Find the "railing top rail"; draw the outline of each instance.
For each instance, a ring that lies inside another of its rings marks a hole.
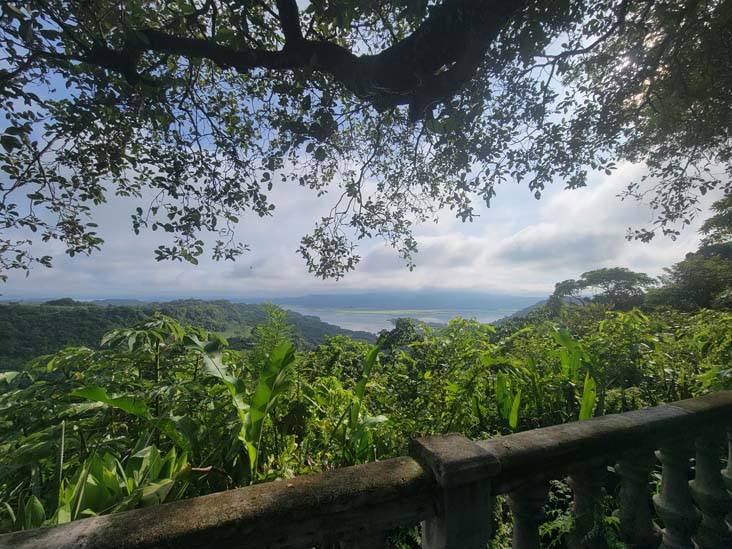
[[[418,461],[408,456],[227,491],[153,507],[86,519],[55,527],[0,535],[0,547],[39,548],[123,549],[161,547],[180,549],[191,547],[306,547],[315,543],[328,544],[416,523],[435,516],[440,510],[440,490],[453,484],[490,478],[493,493],[504,493],[538,475],[554,478],[571,467],[595,460],[660,447],[686,438],[689,443],[707,428],[732,424],[732,391],[724,391],[647,409],[528,431],[479,442],[471,449],[466,439],[455,442],[455,435],[419,440],[411,446]]]
[[[500,463],[500,473],[493,478],[493,493],[505,493],[521,482],[532,477],[544,475],[554,478],[576,465],[597,460],[610,460],[618,455],[658,448],[669,443],[683,443],[684,438],[690,445],[696,436],[706,428],[718,426],[723,422],[732,423],[732,391],[720,391],[711,394],[645,409],[531,430],[478,442],[480,446],[497,458]]]
[[[389,530],[405,524],[414,524],[434,515],[432,500],[437,488],[430,476],[410,457],[402,457],[379,462],[338,469],[320,474],[255,485],[162,505],[85,519],[54,527],[37,529],[0,536],[0,547],[73,549],[125,549],[173,547],[177,549],[200,547],[285,547],[300,548],[315,543],[327,544],[365,532],[371,533],[374,527]]]

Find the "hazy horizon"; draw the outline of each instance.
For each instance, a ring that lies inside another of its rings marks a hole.
[[[138,301],[143,303],[166,302],[192,299],[206,301],[223,300],[238,303],[273,301],[284,302],[288,300],[315,297],[340,297],[345,298],[354,296],[377,295],[412,295],[434,293],[453,295],[469,295],[526,299],[545,299],[549,294],[535,293],[531,294],[515,293],[488,292],[481,290],[441,288],[430,287],[399,290],[398,291],[357,289],[324,293],[283,294],[238,296],[207,294],[182,294],[174,296],[154,296],[142,297],[134,294],[124,295],[109,295],[87,296],[72,292],[61,294],[55,294],[31,296],[10,296],[4,293],[0,293],[0,302],[18,301],[37,302],[43,302],[66,298],[70,298],[80,302],[111,301]]]
[[[321,321],[350,330],[375,333],[392,328],[396,318],[411,318],[430,325],[444,325],[456,317],[470,318],[485,323],[491,323],[544,301],[547,296],[524,296],[460,290],[442,290],[433,288],[421,290],[358,292],[322,294],[310,294],[302,296],[280,296],[267,299],[254,297],[224,299],[229,302],[255,304],[271,301],[286,309],[303,315],[318,317]],[[75,300],[84,303],[104,305],[131,306],[190,300],[207,301],[200,298],[183,297],[175,300],[144,300],[131,298],[118,298]],[[46,302],[71,296],[43,299],[19,300],[25,304],[41,305]],[[8,304],[15,300],[0,298],[0,302]]]
[[[551,293],[555,283],[601,267],[625,267],[657,276],[699,246],[698,230],[716,193],[707,193],[696,221],[683,229],[676,240],[661,236],[648,243],[625,240],[628,228],[646,226],[652,215],[646,206],[617,198],[628,180],[644,175],[641,166],[625,164],[610,176],[594,175],[586,188],[568,191],[557,185],[547,190],[541,200],[535,200],[523,185],[501,185],[490,209],[478,201],[474,206],[479,216],[473,223],[463,223],[446,211],[438,223],[424,223],[414,226],[419,249],[415,257],[416,268],[410,272],[396,251],[378,239],[359,241],[360,265],[340,280],[319,280],[309,273],[303,260],[296,253],[300,237],[311,229],[312,220],[328,210],[329,201],[297,186],[274,190],[282,196],[272,218],[243,218],[238,225],[239,237],[251,245],[251,250],[235,262],[216,262],[202,257],[198,266],[183,262],[155,262],[153,250],[166,236],[150,232],[134,236],[129,223],[129,213],[140,200],[116,198],[98,208],[95,217],[99,224],[99,233],[106,241],[101,250],[90,256],[66,257],[59,242],[36,243],[34,253],[54,255],[54,268],[35,267],[28,277],[19,272],[11,272],[8,282],[0,285],[0,299],[38,299],[54,296],[81,299],[114,299],[169,300],[183,297],[221,299],[264,299],[315,294],[343,294],[374,291],[416,291],[433,288],[543,297]]]

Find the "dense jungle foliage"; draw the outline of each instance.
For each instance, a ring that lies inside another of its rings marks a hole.
[[[228,338],[229,348],[236,349],[250,348],[253,344],[253,328],[265,322],[267,315],[265,308],[258,304],[234,303],[225,300],[207,301],[189,299],[158,303],[150,303],[131,305],[104,305],[80,302],[67,298],[63,298],[41,304],[11,303],[0,304],[0,371],[19,368],[29,360],[43,354],[54,353],[68,346],[96,346],[107,331],[130,326],[145,319],[158,312],[184,323],[200,327],[223,335]],[[323,322],[318,318],[287,311],[288,322],[293,326],[293,343],[300,348],[307,348],[326,342],[326,336],[345,335],[364,341],[375,342],[375,336],[367,332],[356,332]]]
[[[596,303],[585,306],[564,305],[555,317],[547,306],[497,327],[457,318],[444,328],[434,329],[403,320],[391,332],[383,332],[376,347],[338,335],[310,351],[296,352],[290,342],[293,331],[281,309],[269,307],[267,322],[255,329],[253,349],[231,351],[223,337],[158,314],[133,326],[108,332],[99,348],[73,347],[30,361],[22,370],[0,373],[0,532],[57,524],[97,514],[116,512],[245,485],[405,454],[411,437],[455,431],[480,438],[658,404],[730,385],[732,340],[732,312],[705,310],[693,313],[616,311],[606,304]],[[559,544],[571,527],[569,491],[556,484],[545,537]],[[500,506],[496,517],[498,532],[508,536],[510,527]],[[394,543],[414,544],[416,531],[395,533]],[[603,535],[613,535],[611,518]]]

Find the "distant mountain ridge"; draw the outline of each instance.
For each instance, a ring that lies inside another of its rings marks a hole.
[[[502,318],[496,321],[496,324],[505,321],[509,319],[520,318],[526,317],[529,313],[547,304],[549,300],[545,298],[538,301],[512,314]]]
[[[533,312],[545,306],[549,303],[549,298],[545,298],[529,306],[517,311],[512,314],[499,319],[494,322],[495,326],[511,320],[525,318]],[[588,303],[589,297],[577,296],[564,296],[562,300],[564,304],[584,306]]]
[[[120,305],[77,302],[69,298],[52,300],[50,304],[0,303],[0,371],[17,368],[27,361],[40,355],[53,353],[67,346],[80,346],[97,347],[104,333],[117,328],[127,327],[150,316],[157,311],[183,322],[225,335],[233,348],[245,348],[251,345],[252,330],[267,319],[261,304],[232,303],[224,300],[208,301],[191,299],[133,305]],[[325,342],[326,336],[346,335],[356,339],[372,342],[377,338],[373,333],[348,330],[335,325],[322,322],[319,318],[287,311],[288,321],[292,324],[296,343],[300,348],[307,348]]]

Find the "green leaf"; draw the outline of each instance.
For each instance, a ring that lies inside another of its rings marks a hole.
[[[0,144],[8,153],[12,152],[14,148],[21,148],[22,145],[20,141],[17,137],[6,134],[0,137]]]
[[[23,527],[26,529],[38,528],[42,525],[46,518],[45,511],[42,503],[35,495],[31,495],[26,504],[24,510],[24,522]]]
[[[495,385],[495,395],[499,413],[502,418],[508,420],[510,413],[511,401],[507,384],[507,379],[505,374],[500,371],[497,375]]]
[[[56,512],[56,517],[55,524],[62,524],[67,523],[71,521],[71,508],[69,503],[66,503],[58,508]]]
[[[367,382],[377,361],[378,355],[380,349],[380,345],[374,345],[369,350],[365,359],[361,378],[357,384],[355,392],[356,396],[359,400],[363,399]]]
[[[443,124],[439,120],[433,119],[429,119],[424,122],[424,127],[429,131],[437,134],[441,134],[445,133],[445,128]]]
[[[10,523],[15,524],[16,520],[16,516],[14,511],[12,507],[7,502],[3,502],[1,503],[0,504],[0,511],[4,511],[9,517],[10,519]]]
[[[509,425],[511,429],[515,429],[518,425],[518,417],[520,405],[521,397],[521,390],[519,389],[516,394],[513,400],[511,407],[509,418]]]
[[[279,344],[271,353],[265,366],[257,386],[251,398],[241,434],[247,447],[250,461],[250,469],[252,473],[256,468],[261,440],[264,420],[276,401],[279,395],[283,393],[289,385],[287,374],[288,366],[294,362],[295,354],[294,346],[288,342]]]
[[[103,403],[131,414],[144,419],[151,419],[150,413],[144,401],[135,397],[125,396],[113,397],[108,395],[105,389],[99,387],[86,387],[71,393],[71,396],[79,397],[94,401]]]
[[[352,405],[350,410],[349,423],[351,429],[354,429],[358,422],[361,411],[363,399],[365,394],[366,385],[377,362],[380,345],[374,345],[368,350],[364,363],[361,377],[356,386],[355,391],[355,401]]]
[[[22,38],[26,44],[30,44],[33,42],[34,32],[33,28],[32,21],[28,19],[23,19],[19,25],[19,32]]]
[[[367,429],[371,429],[382,423],[388,421],[387,417],[383,415],[376,416],[365,416],[362,421],[361,425]]]
[[[7,371],[3,372],[0,372],[0,383],[11,383],[19,374],[20,376],[20,372],[16,371]]]
[[[236,378],[229,373],[227,368],[222,361],[223,356],[222,351],[225,343],[218,339],[204,342],[194,335],[185,335],[183,340],[186,347],[199,353],[202,359],[205,372],[210,375],[223,381],[228,385],[236,385]]]
[[[567,329],[563,328],[554,330],[551,334],[554,340],[559,344],[565,347],[569,348],[574,346],[575,342],[570,333]]]
[[[164,502],[174,483],[173,479],[167,478],[158,482],[154,482],[149,484],[142,489],[142,494],[140,502],[143,507],[147,506],[160,504]]]
[[[180,418],[170,417],[162,417],[154,421],[154,426],[167,436],[177,445],[184,450],[190,450],[192,446],[192,441],[187,435],[184,427],[183,429],[179,422]]]
[[[592,417],[596,400],[596,384],[594,380],[587,371],[583,388],[579,418],[581,420],[585,420]]]
[[[559,352],[562,368],[562,374],[573,382],[577,382],[583,351],[580,343],[574,339],[568,330],[563,328],[552,331],[552,336],[557,343],[563,347]]]

